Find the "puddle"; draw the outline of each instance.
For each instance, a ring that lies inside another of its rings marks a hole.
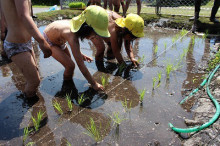
[[[188,35],[178,40],[173,38],[181,32],[174,30],[154,28],[154,29],[147,28],[145,31],[146,36],[133,42],[134,51],[134,55],[138,58],[145,56],[142,63],[139,68],[132,68],[128,59],[125,58],[127,65],[124,69],[119,69],[114,60],[108,62],[105,60],[104,67],[97,65],[94,61],[91,63],[85,63],[90,72],[97,81],[101,83],[100,77],[104,75],[110,79],[105,89],[105,93],[97,93],[90,89],[87,82],[77,67],[74,72],[74,83],[66,83],[62,81],[64,69],[61,65],[51,57],[47,59],[43,59],[43,54],[38,48],[35,41],[33,42],[41,77],[41,82],[38,94],[40,101],[32,107],[24,104],[23,100],[19,98],[20,92],[24,87],[24,79],[19,71],[13,63],[2,63],[0,71],[0,91],[0,144],[15,145],[22,144],[23,131],[26,126],[33,127],[31,119],[31,115],[35,116],[39,110],[45,112],[43,117],[44,121],[41,126],[40,130],[35,133],[33,131],[27,141],[32,141],[39,145],[64,145],[68,142],[74,145],[92,145],[96,142],[84,133],[91,117],[92,117],[97,125],[102,125],[100,129],[103,140],[100,145],[181,145],[180,137],[168,128],[168,123],[171,122],[176,126],[185,128],[184,118],[192,118],[193,114],[189,111],[195,101],[193,99],[182,107],[178,104],[184,97],[188,93],[199,85],[203,79],[205,73],[198,70],[198,66],[206,62],[209,55],[210,47],[215,43],[215,39],[206,39],[196,36],[194,40],[192,36]],[[80,43],[82,52],[86,55],[94,57],[96,51],[91,43],[86,40]],[[68,93],[72,93],[73,101],[73,111],[69,114],[66,100],[62,97]],[[114,125],[109,115],[117,112],[123,120],[119,126]],[[83,94],[90,99],[83,107],[79,106],[77,96]],[[54,100],[60,103],[64,114],[60,116],[59,113],[53,106]],[[142,107],[139,102],[139,94],[142,89],[146,89],[146,93],[143,102]],[[174,70],[169,75],[169,79],[167,79],[166,69],[168,64],[172,64]],[[160,83],[156,82],[153,89],[153,78],[158,77],[158,73],[162,73]],[[127,56],[123,49],[122,56]],[[42,32],[45,27],[39,27]],[[187,135],[182,135],[182,137],[187,137]]]

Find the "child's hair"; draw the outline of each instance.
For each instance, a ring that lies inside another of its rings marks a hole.
[[[84,22],[80,28],[76,33],[79,37],[81,40],[81,41],[88,36],[94,31],[92,27],[90,27],[85,21],[85,24]]]
[[[123,36],[127,34],[131,35],[134,39],[135,39],[139,38],[135,36],[131,33],[132,32],[127,29],[128,28],[123,28],[126,30],[123,32]]]

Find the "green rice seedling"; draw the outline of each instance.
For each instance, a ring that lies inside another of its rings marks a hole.
[[[153,79],[153,91],[155,89],[155,85],[157,81],[157,78],[155,76]]]
[[[72,102],[70,96],[71,98],[71,94],[66,94],[66,99],[70,113],[73,109]]]
[[[88,132],[82,132],[85,134],[89,136],[95,140],[97,142],[101,141],[103,138],[103,137],[100,133],[99,129],[101,129],[101,124],[100,122],[100,127],[98,127],[96,126],[94,121],[93,118],[90,118],[90,126],[88,123],[86,127],[87,131]]]
[[[34,125],[35,129],[35,131],[38,131],[40,126],[40,123],[44,114],[41,110],[37,113],[37,119],[35,119],[32,115],[31,119],[32,117],[32,121]]]
[[[140,103],[143,103],[143,101],[146,91],[146,89],[144,89],[140,91],[140,96],[139,97]]]
[[[122,120],[123,121],[127,119],[122,118],[119,116],[119,112],[114,112],[112,116],[110,115],[109,115],[113,122],[114,122],[113,125],[113,127],[116,123],[117,126],[121,124]]]
[[[109,81],[109,78],[104,76],[103,74],[101,77],[101,81],[104,88],[105,88]]]
[[[208,31],[207,29],[205,32],[205,33],[202,38],[203,38],[203,40],[207,38],[209,32]]]
[[[71,144],[67,139],[66,142],[66,146],[71,146]]]
[[[154,50],[155,55],[158,51],[158,46],[156,45],[154,49]]]
[[[162,72],[161,71],[157,74],[157,79],[159,84],[161,81],[162,76]]]
[[[170,75],[170,74],[173,70],[173,65],[169,63],[168,63],[166,67],[166,71],[167,79],[169,79]]]
[[[29,142],[29,143],[24,146],[32,146],[36,143],[34,142]]]
[[[182,29],[180,33],[181,37],[185,36],[188,32],[186,29]]]
[[[138,59],[138,63],[143,63],[145,58],[145,55],[142,56],[142,57]]]
[[[62,111],[61,107],[60,103],[59,103],[55,100],[53,103],[54,108],[62,115],[63,113],[63,109]]]
[[[124,101],[121,101],[122,105],[123,106],[125,111],[130,111],[131,109],[132,100],[129,105],[128,107],[128,103],[126,97]]]
[[[125,68],[127,66],[125,65],[127,64],[123,63],[119,65],[119,74],[121,74]]]
[[[87,96],[85,99],[84,94],[80,94],[82,95],[78,97],[78,104],[81,105],[85,102],[85,100],[89,99]]]
[[[192,43],[194,46],[195,42],[195,36],[194,34],[191,38],[192,39]]]
[[[26,127],[24,128],[23,137],[23,142],[24,144],[27,139],[29,135],[33,130],[29,130],[28,127]]]
[[[166,51],[167,45],[167,44],[168,43],[164,42],[164,47]]]

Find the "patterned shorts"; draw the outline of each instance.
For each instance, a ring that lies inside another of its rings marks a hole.
[[[11,57],[17,54],[24,52],[31,52],[32,50],[32,44],[30,39],[27,43],[12,43],[5,40],[4,43],[4,49],[8,58],[11,59]]]
[[[54,44],[50,41],[45,32],[43,32],[43,35],[45,39],[48,43],[50,46],[58,46],[56,45]],[[61,46],[59,46],[61,49],[61,50],[65,50],[67,46],[67,44],[66,43],[62,44]]]

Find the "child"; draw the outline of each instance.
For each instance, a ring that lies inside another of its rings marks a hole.
[[[107,11],[109,16],[109,24],[108,28],[111,35],[111,37],[110,38],[106,38],[102,39],[107,43],[108,46],[107,57],[115,56],[119,64],[123,64],[125,63],[123,58],[120,52],[121,52],[122,43],[124,42],[124,44],[127,54],[134,65],[137,66],[138,64],[137,60],[134,57],[133,50],[131,44],[131,42],[137,38],[143,37],[144,35],[144,31],[143,33],[144,27],[144,23],[143,19],[139,16],[135,14],[130,14],[125,18],[124,18],[116,13],[111,11]],[[96,43],[97,45],[98,40],[94,40],[97,49],[96,56],[96,61],[101,62],[99,61],[103,61],[104,51],[106,49],[104,49],[100,47],[102,45],[97,46]]]
[[[101,7],[93,5],[86,8],[79,16],[75,17],[71,20],[66,20],[56,21],[47,26],[44,32],[44,37],[50,45],[52,52],[52,56],[58,61],[65,67],[64,76],[64,80],[72,80],[72,78],[75,66],[67,47],[65,43],[68,42],[71,48],[73,55],[80,70],[84,76],[95,90],[103,90],[103,86],[96,82],[91,75],[85,65],[83,61],[91,62],[92,59],[84,55],[80,52],[80,48],[79,39],[85,39],[83,38],[91,39],[96,37],[96,33],[102,37],[110,37],[108,29],[108,15],[105,9]]]
[[[38,42],[40,47],[44,54],[45,59],[46,58],[51,56],[51,52],[49,44],[46,41],[41,34],[33,20],[29,12],[30,8],[29,4],[27,0],[19,0],[19,2],[16,0],[1,0],[1,11],[4,16],[7,27],[8,32],[5,38],[4,43],[4,50],[6,53],[8,58],[12,60],[20,70],[24,76],[26,80],[27,84],[25,86],[24,93],[28,101],[32,101],[36,102],[40,99],[36,95],[37,88],[40,82],[40,77],[32,47],[31,38],[32,36]]]

